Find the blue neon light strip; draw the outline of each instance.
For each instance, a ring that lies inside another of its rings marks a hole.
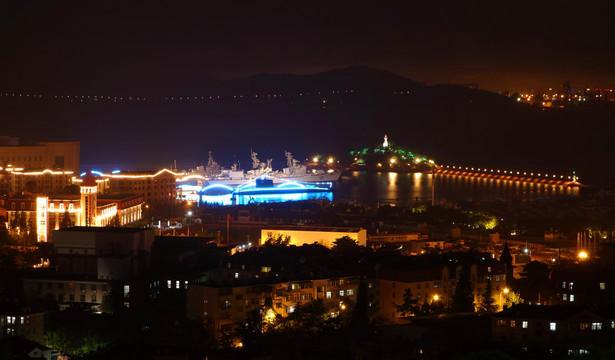
[[[292,182],[287,182],[283,183],[276,187],[278,188],[295,187],[302,189],[308,188],[306,186],[302,184],[295,181],[290,181]]]
[[[208,191],[208,190],[216,188],[221,188],[229,191],[230,192],[234,192],[235,190],[231,187],[227,185],[221,184],[213,184],[205,187],[200,190],[202,192]]]
[[[100,171],[95,170],[91,170],[91,173],[99,176],[104,176],[102,172]],[[84,177],[86,174],[86,172],[84,172],[80,174],[80,177]]]

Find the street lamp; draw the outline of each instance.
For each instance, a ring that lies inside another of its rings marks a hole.
[[[502,297],[502,293],[507,294],[508,294],[509,290],[508,288],[504,288],[500,293],[500,308],[503,309]]]

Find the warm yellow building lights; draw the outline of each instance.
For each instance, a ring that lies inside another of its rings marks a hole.
[[[37,215],[36,214],[37,222],[36,220],[37,228],[37,242],[47,242],[47,209],[48,197],[38,197],[36,201]]]

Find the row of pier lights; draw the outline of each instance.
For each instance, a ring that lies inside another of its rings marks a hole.
[[[502,176],[520,176],[531,177],[535,179],[543,179],[548,180],[563,181],[567,180],[574,183],[578,183],[579,179],[573,171],[573,175],[561,175],[522,171],[503,170],[497,169],[477,168],[465,166],[437,165],[437,169],[441,171],[470,171],[480,173],[497,175]]]

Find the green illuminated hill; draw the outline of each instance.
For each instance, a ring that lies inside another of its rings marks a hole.
[[[435,164],[434,160],[398,145],[393,142],[389,142],[386,134],[383,143],[376,146],[353,150],[350,153],[352,163],[350,167],[355,170],[395,171],[407,172],[410,171],[430,171]]]

